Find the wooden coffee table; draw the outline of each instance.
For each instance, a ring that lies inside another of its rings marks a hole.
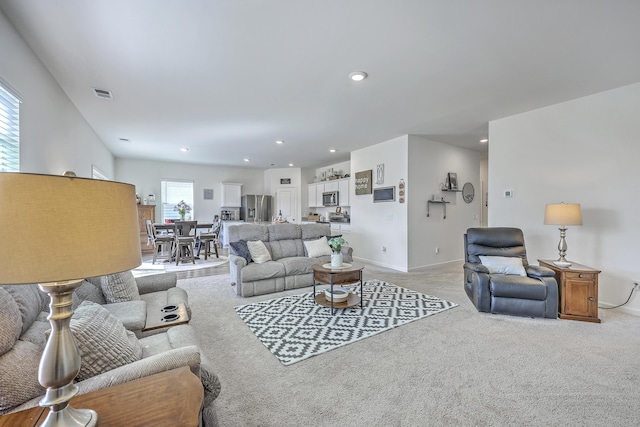
[[[143,332],[151,330],[165,328],[188,323],[190,319],[188,312],[184,303],[177,304],[177,309],[173,311],[163,311],[155,307],[148,307],[145,326],[142,330]],[[179,316],[174,320],[167,321],[162,319],[166,316],[175,315]]]
[[[199,414],[202,406],[204,393],[201,381],[186,367],[182,367],[74,397],[69,403],[76,408],[89,408],[97,411],[99,427],[121,427],[174,426],[195,427],[199,426]],[[0,427],[34,427],[41,424],[49,413],[49,408],[35,407],[0,417]]]
[[[313,288],[314,302],[325,307],[330,307],[332,316],[336,308],[348,308],[359,304],[363,309],[363,287],[362,272],[364,265],[355,263],[351,264],[346,264],[340,268],[332,268],[327,264],[320,263],[312,265],[313,273]],[[334,285],[352,284],[360,282],[360,299],[356,293],[349,293],[347,300],[343,302],[339,302],[327,301],[324,293],[320,293],[316,294],[316,285],[321,284],[330,285],[332,294]]]

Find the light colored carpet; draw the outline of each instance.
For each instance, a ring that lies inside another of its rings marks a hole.
[[[227,275],[180,280],[179,285],[188,291],[193,314],[192,323],[199,334],[203,348],[221,379],[222,391],[216,402],[221,426],[508,426],[640,426],[640,317],[609,310],[600,310],[601,324],[565,320],[535,319],[486,314],[477,312],[463,291],[462,263],[453,263],[409,273],[401,273],[373,266],[365,268],[365,279],[375,278],[458,303],[458,307],[286,367],[272,356],[235,313],[234,306],[309,291],[305,289],[248,298],[236,297]]]

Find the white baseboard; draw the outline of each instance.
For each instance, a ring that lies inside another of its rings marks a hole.
[[[627,314],[635,315],[636,316],[640,316],[640,309],[632,308],[624,306],[623,306],[616,309]],[[614,307],[615,305],[616,304],[612,304],[601,301],[599,301],[599,304],[603,307]]]
[[[407,271],[404,267],[400,267],[395,265],[387,264],[372,260],[367,259],[365,258],[357,257],[353,257],[354,260],[378,266],[395,270],[406,273]]]

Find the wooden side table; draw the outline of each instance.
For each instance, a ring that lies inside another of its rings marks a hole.
[[[601,271],[592,268],[581,264],[574,263],[570,266],[565,268],[559,267],[553,264],[553,260],[544,260],[538,259],[539,265],[552,269],[555,273],[555,277],[558,284],[559,302],[559,318],[599,323],[602,321],[598,318],[598,275]]]
[[[123,427],[170,426],[195,427],[199,426],[199,415],[203,402],[204,390],[201,382],[187,366],[149,376],[75,397],[69,403],[75,408],[89,408],[98,412],[98,426],[103,427]],[[0,427],[35,427],[41,424],[48,414],[49,408],[36,407],[0,417]]]

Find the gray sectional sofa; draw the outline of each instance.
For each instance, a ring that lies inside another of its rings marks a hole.
[[[309,257],[305,248],[304,241],[312,241],[323,237],[331,238],[331,230],[329,224],[301,224],[281,223],[268,225],[250,224],[237,225],[228,227],[230,251],[229,255],[231,280],[237,294],[246,297],[305,287],[313,285],[313,264],[330,262],[330,254],[318,257]],[[254,241],[259,240],[264,242],[271,256],[271,260],[260,264],[248,259],[236,249],[236,243]],[[352,262],[352,248],[342,246],[343,262]]]
[[[155,331],[153,335],[138,338],[134,332],[125,328],[116,315],[125,315],[125,322],[130,321],[129,326],[138,332],[140,327],[139,315],[146,304],[162,304],[180,301],[186,303],[186,291],[175,287],[176,279],[174,274],[149,276],[138,281],[140,296],[145,299],[99,304],[106,298],[104,288],[94,283],[113,282],[114,277],[104,277],[91,280],[94,284],[85,281],[73,294],[74,315],[71,320],[71,329],[82,356],[82,366],[76,381],[80,394],[86,393],[183,366],[187,366],[202,382],[204,389],[204,401],[201,413],[202,425],[208,427],[217,426],[218,422],[214,402],[221,389],[220,382],[200,348],[198,338],[193,327],[187,324]],[[50,325],[47,319],[49,308],[49,297],[35,285],[0,286],[0,394],[0,415],[36,406],[44,393],[44,388],[38,383],[38,368]],[[115,281],[131,284],[126,274]],[[122,289],[116,292],[122,297],[127,292]],[[113,292],[109,290],[109,298],[113,298]]]

